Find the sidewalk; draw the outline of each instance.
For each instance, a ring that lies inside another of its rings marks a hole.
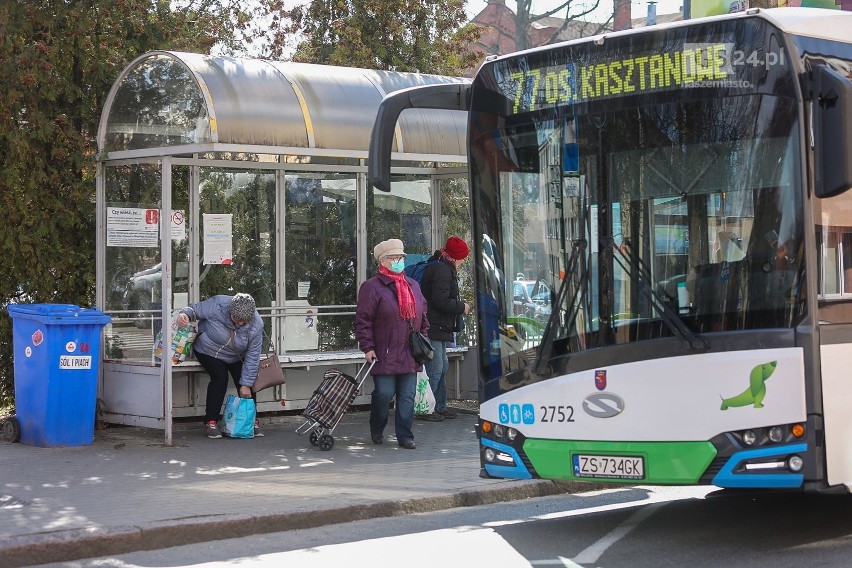
[[[261,419],[265,438],[207,440],[200,422],[174,425],[173,447],[165,447],[163,431],[131,427],[113,427],[97,432],[93,446],[43,449],[19,444],[0,443],[0,568],[57,562],[255,534],[519,499],[588,489],[592,485],[531,481],[480,479],[474,414],[460,414],[458,419],[435,423],[415,420],[414,427],[417,450],[401,449],[395,442],[392,417],[385,434],[386,442],[378,446],[369,441],[368,412],[351,408],[334,431],[335,447],[324,452],[294,431],[305,420],[298,415]]]

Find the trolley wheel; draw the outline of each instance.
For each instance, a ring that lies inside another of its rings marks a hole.
[[[17,442],[20,438],[21,431],[20,428],[20,424],[16,417],[12,416],[7,417],[7,418],[0,420],[0,438],[4,441],[12,443]]]
[[[333,437],[329,434],[324,434],[319,437],[318,444],[320,449],[324,451],[330,451],[334,446],[335,441]]]
[[[309,437],[309,442],[310,440],[311,445],[316,446],[318,445],[318,440],[319,436],[316,430],[315,430],[313,431],[312,431]]]

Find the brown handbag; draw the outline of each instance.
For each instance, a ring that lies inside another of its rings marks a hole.
[[[285,384],[285,376],[276,352],[270,341],[270,351],[266,357],[262,357],[259,362],[258,373],[254,383],[251,388],[252,392],[256,393],[270,387]]]

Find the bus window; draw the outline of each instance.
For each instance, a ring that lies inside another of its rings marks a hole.
[[[829,300],[852,299],[852,193],[847,192],[831,198],[814,200],[814,211],[816,228],[818,275],[818,292],[820,300]]]

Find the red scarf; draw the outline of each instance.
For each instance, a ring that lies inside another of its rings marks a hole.
[[[401,317],[406,320],[413,320],[416,316],[416,305],[412,290],[403,273],[395,273],[391,271],[384,265],[379,265],[379,273],[387,276],[393,279],[396,285],[396,291]]]

